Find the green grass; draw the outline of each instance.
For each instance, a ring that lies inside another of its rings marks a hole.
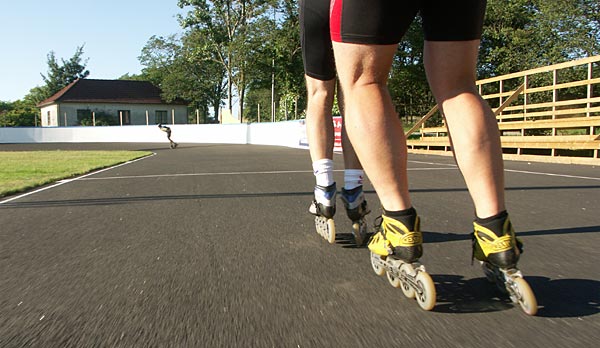
[[[149,155],[152,152],[142,151],[16,151],[14,152],[0,152],[0,197],[6,196],[60,180],[84,174],[91,171],[107,167]]]

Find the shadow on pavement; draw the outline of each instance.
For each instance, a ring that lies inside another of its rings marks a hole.
[[[592,316],[600,312],[600,282],[595,280],[577,279],[550,279],[545,277],[531,276],[525,276],[536,296],[539,308],[536,316],[542,317],[559,318]],[[433,311],[445,313],[479,313],[492,312],[510,309],[521,310],[518,304],[513,304],[508,297],[497,289],[495,284],[491,283],[484,277],[465,280],[462,276],[454,275],[432,275],[437,291],[437,304]]]

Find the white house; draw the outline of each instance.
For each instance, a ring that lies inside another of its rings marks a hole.
[[[41,122],[43,127],[91,125],[104,125],[108,122],[114,125],[144,125],[161,123],[166,124],[187,124],[187,103],[180,100],[168,103],[161,98],[161,89],[146,81],[79,79],[78,79],[50,97],[37,105],[41,110]]]

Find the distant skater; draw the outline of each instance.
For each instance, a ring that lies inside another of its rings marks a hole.
[[[160,124],[158,124],[159,129],[162,131],[167,133],[167,137],[170,143],[170,145],[171,149],[175,149],[178,145],[178,143],[174,142],[171,138],[171,134],[172,132],[170,128],[170,127]]]

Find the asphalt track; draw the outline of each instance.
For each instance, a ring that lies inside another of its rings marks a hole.
[[[526,249],[519,265],[537,296],[540,307],[536,317],[527,316],[485,280],[478,266],[470,264],[470,232],[473,208],[459,172],[449,157],[409,155],[409,177],[413,200],[422,217],[426,243],[423,261],[437,286],[437,306],[428,313],[372,272],[367,249],[352,246],[349,222],[342,209],[336,217],[338,241],[331,246],[314,231],[313,219],[307,212],[314,182],[307,150],[247,145],[185,144],[172,151],[164,144],[53,144],[1,145],[0,151],[43,149],[151,149],[156,155],[22,196],[5,197],[0,204],[0,347],[434,347],[596,347],[600,337],[600,170],[596,167],[506,161],[507,199],[513,220]],[[379,202],[367,181],[368,200],[373,208],[370,223],[379,213]],[[342,183],[342,157],[336,154],[336,180]]]

